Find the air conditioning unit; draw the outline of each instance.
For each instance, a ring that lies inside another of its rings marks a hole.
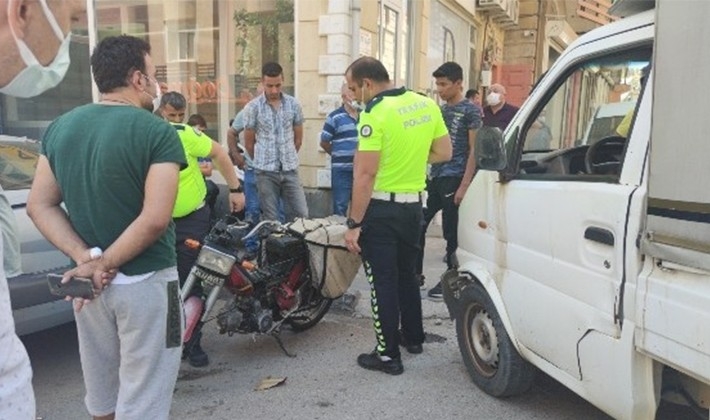
[[[514,27],[518,25],[519,17],[519,0],[508,0],[508,6],[504,14],[498,14],[493,20],[503,28],[508,29]]]
[[[500,13],[504,13],[510,0],[478,0],[478,8],[482,11],[487,12],[492,15]]]

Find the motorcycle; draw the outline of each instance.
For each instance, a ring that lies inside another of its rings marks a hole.
[[[328,311],[334,300],[321,295],[321,284],[317,284],[312,273],[308,248],[303,235],[276,221],[262,221],[253,227],[231,215],[226,215],[217,221],[201,244],[194,241],[191,246],[201,247],[196,263],[191,270],[181,291],[185,309],[186,325],[183,341],[187,346],[192,337],[199,332],[205,323],[216,319],[220,334],[247,334],[251,333],[272,335],[286,354],[292,357],[279,337],[281,327],[286,324],[296,331],[304,331],[316,325]],[[205,299],[190,294],[199,278],[207,295]],[[218,297],[226,291],[228,295],[228,301],[218,313],[214,313]],[[255,257],[244,244],[254,238],[259,241],[259,250]]]

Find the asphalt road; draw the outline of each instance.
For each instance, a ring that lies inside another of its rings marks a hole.
[[[284,344],[296,357],[287,357],[272,337],[220,336],[213,325],[206,325],[203,346],[210,356],[211,363],[207,368],[196,369],[183,362],[174,395],[171,417],[175,419],[207,418],[212,419],[452,419],[464,418],[487,419],[609,419],[605,414],[544,374],[539,373],[532,389],[522,396],[501,400],[486,395],[469,380],[458,349],[453,322],[449,320],[443,302],[423,301],[427,338],[423,354],[413,355],[403,352],[404,374],[397,376],[363,370],[355,362],[357,354],[373,349],[374,337],[366,299],[361,299],[350,306],[338,305],[316,326],[307,332],[295,333],[285,329],[282,334]],[[83,402],[84,393],[74,323],[24,337],[33,364],[38,416],[46,420],[63,420],[88,418]],[[427,256],[427,282],[430,287],[443,267],[440,252],[436,251]],[[267,377],[287,379],[282,385],[263,391],[254,390]],[[365,294],[367,287],[364,278],[358,278],[351,289],[355,296]],[[443,249],[442,239],[432,238],[427,248]]]

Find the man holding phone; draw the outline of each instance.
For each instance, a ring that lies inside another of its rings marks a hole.
[[[175,128],[151,114],[159,103],[160,88],[155,78],[156,69],[150,54],[150,45],[139,38],[124,36],[104,38],[94,49],[91,59],[93,77],[102,96],[100,103],[81,106],[58,118],[48,128],[43,139],[35,177],[27,204],[28,214],[43,235],[76,263],[77,267],[65,273],[63,282],[67,285],[73,276],[92,279],[97,295],[92,302],[74,297],[80,356],[86,390],[85,404],[93,419],[168,419],[181,356],[183,314],[180,302],[172,214],[177,192],[180,167],[186,167],[185,155]]]

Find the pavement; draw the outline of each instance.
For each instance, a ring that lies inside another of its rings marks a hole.
[[[445,253],[445,242],[442,237],[440,225],[432,223],[427,231],[427,238],[425,250],[423,269],[425,277],[425,287],[421,289],[422,303],[422,314],[424,319],[449,319],[449,314],[443,299],[435,300],[428,298],[427,291],[438,283],[440,277],[446,269],[446,265],[443,261]],[[335,301],[332,307],[348,312],[352,312],[354,317],[371,318],[370,293],[370,286],[365,276],[363,269],[361,268],[349,289],[343,297]]]

